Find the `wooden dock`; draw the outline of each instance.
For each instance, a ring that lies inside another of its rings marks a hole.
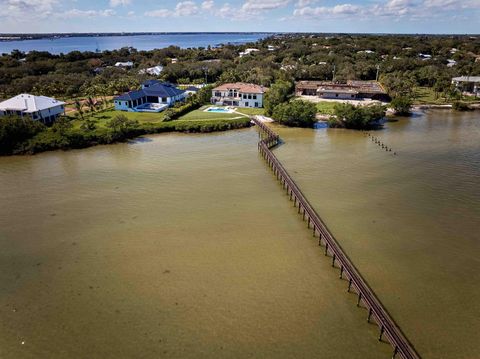
[[[313,236],[318,237],[318,246],[324,246],[324,255],[332,257],[332,267],[339,269],[339,278],[348,281],[348,292],[355,291],[358,296],[357,307],[363,303],[368,312],[367,322],[374,321],[379,327],[379,341],[387,340],[393,347],[392,358],[399,357],[406,359],[419,359],[420,357],[406,337],[397,325],[345,253],[337,241],[280,162],[270,149],[280,144],[280,137],[263,123],[252,117],[252,121],[258,126],[261,139],[258,144],[259,151],[266,161],[294,204],[298,208],[298,212],[307,223],[308,227],[312,229]]]

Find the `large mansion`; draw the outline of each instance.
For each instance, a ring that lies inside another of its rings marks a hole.
[[[246,107],[259,108],[263,107],[263,100],[265,92],[265,88],[262,86],[246,83],[225,83],[213,89],[212,92],[211,102],[216,105],[222,105],[242,107]]]

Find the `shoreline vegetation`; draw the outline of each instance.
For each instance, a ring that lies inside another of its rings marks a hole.
[[[97,127],[76,123],[63,118],[59,119],[51,128],[29,119],[11,118],[10,121],[15,121],[17,128],[17,132],[10,132],[2,131],[4,122],[0,122],[0,144],[1,148],[0,155],[30,155],[46,151],[78,149],[100,145],[124,142],[145,135],[171,132],[194,133],[206,133],[245,128],[250,126],[250,117],[245,117],[233,119],[179,120],[152,122],[142,122],[129,118],[124,114],[118,114],[102,125]]]

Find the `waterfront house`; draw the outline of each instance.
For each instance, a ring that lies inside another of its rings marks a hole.
[[[139,70],[139,74],[148,74],[152,76],[159,76],[163,70],[163,66],[157,65],[159,66],[156,66],[144,69]]]
[[[242,107],[260,108],[263,107],[263,100],[265,92],[265,87],[248,83],[227,83],[217,87],[212,90],[211,102],[216,105],[224,105]]]
[[[172,84],[155,80],[148,80],[142,84],[142,86],[140,90],[131,91],[120,96],[115,97],[114,100],[115,109],[118,110],[134,112],[159,112],[171,106],[180,101],[184,100],[186,96],[186,92],[177,88]]]
[[[458,90],[462,92],[463,93],[472,94],[472,95],[480,97],[480,76],[463,76],[459,77],[456,77],[452,78],[452,84],[454,84]]]
[[[45,124],[49,124],[55,121],[59,116],[65,112],[65,103],[49,97],[43,96],[36,96],[28,94],[21,94],[0,103],[0,116],[15,115],[22,117],[28,117],[34,120],[38,120]]]
[[[297,96],[313,96],[325,99],[352,100],[356,100],[369,99],[385,101],[388,100],[388,96],[385,90],[379,82],[373,81],[347,81],[347,83],[338,83],[326,81],[300,81],[296,83],[296,88],[295,92]]]

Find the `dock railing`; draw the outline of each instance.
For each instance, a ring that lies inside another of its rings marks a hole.
[[[314,238],[318,236],[318,246],[324,246],[324,255],[332,257],[332,267],[340,269],[340,279],[348,280],[348,292],[355,290],[358,296],[357,306],[361,306],[362,301],[368,312],[367,322],[374,320],[380,328],[379,342],[386,338],[393,348],[392,358],[399,356],[405,359],[420,359],[419,355],[376,296],[348,257],[326,225],[321,219],[284,167],[270,149],[280,144],[280,137],[269,127],[252,116],[252,121],[258,126],[261,139],[258,144],[259,151],[266,161],[294,204],[298,208],[298,212],[312,229]]]

